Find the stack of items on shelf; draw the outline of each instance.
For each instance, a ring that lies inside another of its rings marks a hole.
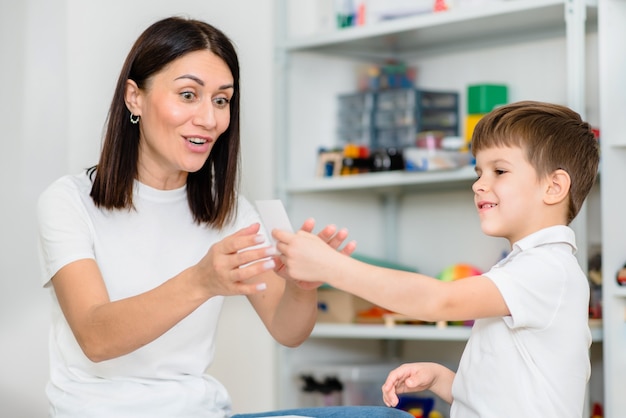
[[[389,61],[381,65],[371,64],[363,66],[359,69],[357,77],[358,91],[376,91],[388,89],[394,89],[411,88],[415,86],[417,73],[416,68],[412,66],[409,66],[402,62],[393,61]]]
[[[370,152],[369,146],[363,145],[347,144],[344,148],[326,149],[323,148],[318,151],[318,156],[317,177],[328,177],[349,175],[385,171],[404,170],[405,164],[402,153],[398,150],[394,148],[378,150],[374,152]]]
[[[360,86],[363,90],[338,96],[337,148],[319,150],[317,177],[326,177],[382,171],[404,170],[413,171],[424,171],[455,168],[469,164],[471,160],[467,152],[462,152],[463,141],[459,136],[459,93],[452,91],[434,91],[414,87],[415,70],[401,64],[394,64],[368,69],[366,77],[361,77]]]
[[[337,139],[340,145],[352,144],[365,145],[372,149],[389,148],[402,148],[416,145],[416,135],[422,132],[433,131],[440,132],[445,136],[457,136],[459,131],[458,111],[459,107],[459,94],[454,91],[434,91],[415,87],[415,69],[400,63],[391,63],[380,66],[371,65],[365,68],[359,78],[357,92],[338,95]]]
[[[599,322],[602,318],[602,256],[601,252],[597,252],[589,258],[588,265],[588,276],[590,287],[589,315],[590,321],[590,326],[594,321]],[[625,271],[624,277],[626,280],[626,269]],[[619,274],[618,276],[618,284],[619,282]]]
[[[333,0],[335,4],[334,7],[337,25],[339,29],[355,26],[362,26],[380,21],[406,17],[419,14],[434,12],[435,0]]]
[[[435,132],[442,136],[457,136],[459,131],[458,112],[458,93],[445,91],[428,91],[411,87],[407,88],[380,90],[375,101],[374,112],[374,141],[372,145],[376,148],[396,148],[419,147],[418,134],[429,132]],[[434,147],[438,144],[427,144]]]
[[[376,23],[381,21],[390,20],[431,13],[442,12],[458,9],[484,6],[490,3],[496,3],[506,0],[330,0],[334,2],[334,9],[336,20],[336,26],[340,29]]]
[[[508,103],[508,89],[506,85],[498,84],[478,84],[474,85],[470,85],[467,90],[467,111],[465,129],[465,134],[466,148],[469,147],[474,129],[479,120],[485,115],[497,107]]]

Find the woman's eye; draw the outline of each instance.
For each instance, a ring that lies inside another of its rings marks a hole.
[[[215,103],[217,107],[221,109],[227,107],[231,100],[225,97],[219,97],[214,99],[214,103]]]
[[[185,92],[180,93],[181,97],[185,100],[187,101],[191,101],[195,98],[195,94],[194,93],[189,91],[185,91]]]

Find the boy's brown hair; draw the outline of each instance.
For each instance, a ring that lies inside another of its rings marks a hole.
[[[571,185],[569,193],[569,209],[567,217],[567,225],[575,218],[594,183],[597,175],[599,163],[599,146],[591,127],[588,123],[583,121],[578,113],[564,106],[536,101],[521,101],[499,107],[482,117],[474,129],[471,144],[471,151],[474,156],[481,150],[493,147],[518,147],[525,151],[527,160],[535,169],[540,178],[560,169],[566,170],[571,179]]]

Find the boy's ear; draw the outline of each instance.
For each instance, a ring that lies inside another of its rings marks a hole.
[[[571,179],[568,173],[562,169],[558,169],[547,176],[547,187],[544,199],[545,203],[550,205],[557,204],[563,201],[568,197],[571,185]]]
[[[124,97],[125,103],[129,111],[134,115],[141,116],[141,106],[142,96],[141,91],[137,85],[132,79],[127,79],[125,87],[125,92]]]

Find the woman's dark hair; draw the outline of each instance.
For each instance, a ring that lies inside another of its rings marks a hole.
[[[140,124],[131,124],[130,113],[125,104],[125,92],[127,80],[132,79],[140,89],[144,89],[152,77],[173,61],[193,51],[209,50],[224,61],[232,73],[234,90],[230,103],[230,121],[227,130],[218,138],[206,162],[200,170],[187,174],[187,191],[189,206],[196,222],[204,223],[220,228],[232,219],[236,211],[236,190],[239,179],[240,141],[240,109],[239,64],[235,49],[229,38],[218,29],[202,21],[177,17],[170,17],[154,23],[143,32],[132,47],[121,70],[107,118],[101,155],[98,164],[87,171],[91,177],[95,174],[90,195],[97,206],[109,209],[130,209],[134,208],[132,199],[134,183],[137,176],[139,150]]]

